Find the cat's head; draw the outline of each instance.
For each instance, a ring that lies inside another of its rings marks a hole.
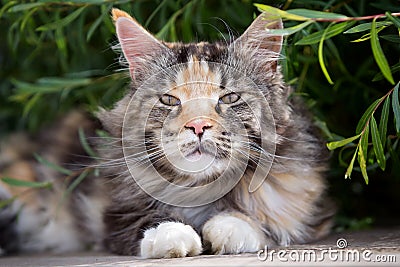
[[[235,173],[238,165],[245,169],[252,163],[271,164],[274,146],[278,140],[276,132],[283,131],[279,127],[288,116],[289,109],[286,101],[288,93],[284,86],[277,62],[279,58],[282,44],[282,36],[270,34],[265,28],[282,28],[281,20],[260,15],[238,39],[229,41],[212,43],[205,42],[186,44],[161,42],[148,32],[126,13],[119,10],[113,10],[113,16],[120,45],[132,79],[132,88],[127,96],[101,118],[106,127],[114,136],[123,138],[127,163],[135,165],[143,161],[149,160],[159,173],[165,175],[167,179],[182,179],[189,183],[215,179],[228,169]],[[272,157],[260,162],[256,157],[264,153]]]

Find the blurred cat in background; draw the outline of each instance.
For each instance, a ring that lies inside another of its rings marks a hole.
[[[31,181],[50,181],[53,187],[38,190],[17,199],[0,210],[0,246],[4,252],[25,251],[46,251],[60,252],[81,250],[94,245],[104,247],[115,254],[138,255],[144,258],[160,258],[194,256],[202,253],[225,254],[256,252],[266,246],[281,246],[312,241],[325,235],[330,231],[334,209],[325,196],[326,151],[301,101],[292,95],[292,89],[284,83],[278,62],[282,46],[282,36],[270,33],[267,29],[282,29],[281,19],[261,14],[239,38],[213,43],[168,43],[157,40],[125,12],[114,9],[113,16],[121,49],[132,80],[131,88],[112,110],[100,110],[94,119],[77,112],[72,112],[50,129],[46,129],[33,141],[22,137],[3,145],[0,157],[0,175]],[[95,146],[98,157],[86,155],[77,135],[80,127]],[[67,177],[56,170],[37,162],[32,156],[33,150],[50,161],[72,171]],[[10,199],[21,192],[10,186],[0,184],[0,200]],[[107,137],[96,137],[94,130],[99,126],[108,133]],[[64,191],[77,181],[70,193]],[[83,179],[82,173],[90,173]]]

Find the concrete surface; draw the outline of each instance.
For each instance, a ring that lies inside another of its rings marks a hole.
[[[335,233],[324,239],[314,243],[310,244],[292,246],[285,248],[267,248],[267,254],[263,250],[259,254],[225,255],[205,255],[194,257],[190,257],[175,259],[156,259],[144,260],[137,257],[125,256],[119,256],[102,253],[88,253],[58,256],[56,255],[26,255],[0,258],[0,266],[18,266],[22,267],[29,266],[74,266],[78,267],[89,266],[293,266],[291,265],[301,266],[400,266],[400,228],[393,228],[389,229],[378,229],[365,231],[342,233]]]

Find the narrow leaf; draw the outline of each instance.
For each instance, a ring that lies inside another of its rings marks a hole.
[[[347,30],[343,33],[346,34],[357,33],[366,31],[370,31],[372,26],[372,23],[365,23],[358,25]],[[382,21],[380,22],[376,22],[375,24],[375,28],[379,28],[385,26],[389,26],[393,24],[393,23],[386,21]]]
[[[46,4],[44,2],[40,2],[38,3],[29,3],[16,5],[7,10],[9,11],[7,12],[17,12],[27,10],[44,5]]]
[[[324,40],[328,39],[341,33],[349,26],[354,24],[356,22],[351,21],[347,21],[335,25],[329,28],[329,30],[325,32],[321,31],[316,32],[305,37],[294,44],[297,45],[308,45],[318,43],[321,39],[323,34],[324,35],[325,34]]]
[[[381,114],[379,126],[379,133],[381,138],[382,146],[385,147],[387,130],[387,126],[389,114],[390,100],[390,96],[387,96],[387,97],[384,103]]]
[[[271,6],[259,4],[254,4],[261,12],[265,12],[269,14],[274,15],[278,18],[279,17],[284,18],[289,20],[302,21],[310,20],[306,17],[305,17],[293,14],[287,12]]]
[[[369,180],[368,175],[366,169],[366,162],[363,151],[362,152],[361,146],[358,151],[358,160],[362,174],[364,178],[366,184],[368,184]]]
[[[396,132],[399,133],[400,131],[400,113],[399,94],[399,89],[400,81],[395,87],[393,92],[392,105],[394,115],[395,119]]]
[[[40,93],[34,94],[24,106],[22,115],[25,119],[29,113],[33,107],[34,107],[38,100],[40,100],[41,96],[41,94]]]
[[[51,182],[38,182],[21,180],[8,177],[4,177],[0,179],[2,180],[1,181],[11,186],[21,187],[38,188],[49,188],[53,185],[52,184]]]
[[[326,34],[329,30],[332,24],[334,23],[331,23],[324,31],[321,37],[321,38],[318,49],[318,57],[321,69],[325,76],[327,80],[330,84],[333,84],[333,82],[327,70],[324,62],[323,51],[323,45],[325,38]]]
[[[277,35],[283,35],[285,36],[290,35],[299,31],[311,24],[315,22],[310,20],[288,28],[282,29],[266,29],[269,33]]]
[[[353,169],[354,163],[357,155],[358,149],[358,145],[355,151],[351,161],[346,171],[345,175],[345,179],[350,178],[351,178],[351,174]]]
[[[348,18],[347,16],[340,14],[328,12],[324,12],[306,9],[290,9],[292,10],[287,10],[287,13],[303,17],[314,19],[344,19]]]
[[[371,38],[371,32],[370,32],[368,33],[367,33],[362,36],[358,39],[352,41],[350,41],[355,43],[358,42],[362,42],[368,40],[372,39]],[[385,29],[385,25],[384,27],[377,28],[377,34],[384,29]]]
[[[73,172],[56,164],[49,161],[45,159],[37,154],[34,154],[34,156],[38,162],[63,174],[68,175],[72,175]]]
[[[360,134],[365,126],[367,122],[371,116],[371,115],[374,111],[377,106],[381,101],[381,97],[380,99],[375,100],[367,109],[361,118],[357,125],[356,130],[356,134]]]
[[[87,41],[91,41],[90,40],[93,34],[98,27],[101,23],[103,20],[105,16],[109,14],[112,6],[110,5],[104,10],[102,10],[102,14],[93,22],[87,33],[86,38]]]
[[[87,6],[82,6],[84,7],[81,7],[66,17],[60,20],[46,24],[41,26],[36,29],[38,31],[44,31],[53,30],[59,28],[61,28],[69,24],[77,18],[78,18],[81,13],[83,12],[86,7]]]
[[[93,150],[88,143],[83,129],[81,128],[79,128],[78,132],[81,145],[82,145],[86,153],[92,157],[96,158],[97,156],[95,152]]]
[[[339,147],[345,146],[346,145],[357,139],[362,135],[360,134],[357,135],[349,138],[348,138],[338,141],[331,142],[327,144],[327,148],[330,150],[333,150]]]
[[[395,34],[391,35],[390,34],[388,35],[382,35],[381,38],[391,42],[398,43],[400,43],[400,36],[398,35],[393,35]]]
[[[0,210],[4,208],[10,204],[17,199],[15,198],[17,197],[14,197],[10,198],[3,200],[0,201]]]
[[[386,166],[386,161],[380,135],[378,129],[376,121],[373,115],[370,122],[371,132],[371,134],[373,147],[378,164],[380,168],[384,171]]]
[[[4,4],[2,8],[0,10],[0,17],[1,19],[3,15],[5,11],[6,11],[12,6],[17,4],[19,2],[15,1],[9,1],[8,3]]]
[[[366,125],[365,129],[360,138],[359,145],[360,143],[360,147],[359,149],[363,152],[364,158],[365,159],[367,159],[368,153],[368,148],[369,130],[369,125]]]
[[[92,169],[85,169],[69,186],[66,190],[63,195],[63,199],[69,195],[83,180],[87,177],[91,170]]]
[[[377,33],[376,26],[376,18],[375,17],[372,23],[371,34],[371,46],[372,50],[375,60],[379,67],[382,73],[385,77],[391,84],[395,84],[386,58],[384,54],[380,45],[379,40]]]
[[[400,63],[398,63],[394,65],[391,68],[391,70],[392,74],[393,74],[400,71]],[[379,73],[377,73],[374,77],[372,81],[378,81],[384,79],[384,77],[380,71]]]
[[[386,12],[385,14],[393,23],[397,28],[400,28],[400,19],[392,16],[389,12]]]

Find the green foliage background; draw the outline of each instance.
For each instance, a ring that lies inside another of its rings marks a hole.
[[[180,40],[186,42],[204,40],[210,41],[229,37],[228,25],[235,35],[241,34],[251,22],[258,11],[254,3],[271,5],[283,9],[304,8],[321,11],[328,11],[356,17],[400,11],[398,0],[353,1],[332,0],[328,1],[300,0],[277,1],[223,0],[219,1],[205,0],[144,0],[128,1],[124,0],[16,1],[1,0],[0,17],[0,138],[16,131],[26,131],[33,133],[65,112],[73,108],[80,108],[91,111],[97,110],[98,106],[109,107],[123,94],[129,82],[126,73],[119,71],[118,55],[111,49],[116,43],[115,31],[110,16],[111,7],[116,7],[128,12],[159,38],[168,41]],[[315,115],[315,120],[324,132],[328,142],[355,135],[356,125],[369,105],[392,89],[393,85],[383,78],[372,54],[370,42],[350,42],[359,38],[362,34],[340,34],[324,42],[324,62],[334,84],[329,84],[322,71],[318,59],[318,43],[310,45],[294,45],[298,41],[308,34],[328,28],[329,22],[320,22],[285,38],[283,69],[287,82],[296,88],[296,94],[301,94]],[[393,203],[399,203],[400,173],[399,147],[392,144],[399,139],[393,123],[394,117],[391,112],[387,129],[390,142],[385,151],[392,148],[385,171],[373,166],[373,162],[368,162],[369,186],[365,185],[363,177],[356,167],[350,179],[343,178],[354,151],[354,145],[347,145],[344,150],[332,152],[332,169],[328,174],[331,184],[332,195],[336,198],[341,210],[338,217],[340,228],[359,228],[372,224],[395,224],[399,222],[400,207]],[[393,38],[380,40],[395,82],[399,81],[400,37],[396,27],[388,27],[379,32]],[[289,28],[299,23],[289,20],[284,25]],[[390,205],[390,211],[383,208]]]

